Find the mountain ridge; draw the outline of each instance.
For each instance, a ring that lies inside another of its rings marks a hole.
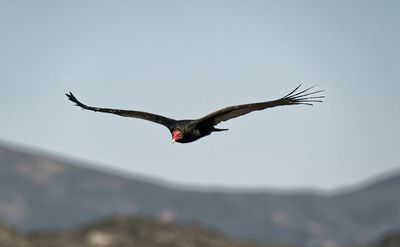
[[[262,194],[297,195],[301,194],[310,195],[316,195],[326,197],[336,196],[338,194],[344,194],[371,186],[391,178],[400,177],[400,168],[390,170],[352,184],[341,185],[331,189],[317,188],[310,186],[291,187],[283,188],[271,186],[242,186],[220,185],[209,185],[187,184],[183,182],[175,182],[166,179],[145,174],[141,174],[128,171],[123,171],[107,167],[106,164],[96,165],[94,161],[83,160],[73,157],[69,157],[65,155],[60,155],[50,151],[31,147],[24,146],[20,144],[10,143],[0,139],[0,151],[4,149],[15,152],[21,152],[36,156],[43,156],[51,160],[84,169],[93,170],[97,172],[106,173],[114,176],[141,181],[147,183],[151,183],[163,187],[174,190],[197,192],[225,193],[254,194]]]

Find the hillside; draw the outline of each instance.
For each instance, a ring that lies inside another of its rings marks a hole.
[[[40,232],[29,234],[20,234],[4,226],[0,226],[0,247],[6,247],[10,246],[15,247],[80,247],[130,247],[134,246],[147,247],[234,247],[284,247],[283,245],[259,244],[236,240],[224,236],[217,232],[192,224],[175,224],[147,218],[139,217],[119,217],[106,220],[96,221],[81,227],[48,232]],[[400,232],[397,231],[386,234],[369,244],[356,247],[396,247],[400,246]],[[347,247],[355,247],[353,244]]]
[[[148,219],[133,217],[125,217],[99,222],[79,229],[62,231],[60,232],[34,235],[29,237],[31,243],[36,247],[51,247],[55,246],[60,247],[94,247],[98,246],[105,247],[130,247],[134,246],[147,247],[183,247],[187,246],[196,247],[204,247],[208,246],[219,247],[263,247],[260,245],[246,243],[229,239],[215,232],[193,225],[179,225],[168,223],[164,223],[157,221]],[[262,245],[266,247],[273,245]]]
[[[89,169],[87,165],[33,152],[25,152],[2,145],[0,151],[0,220],[18,230],[24,231],[52,229],[73,226],[113,215],[145,215],[180,222],[196,222],[211,227],[236,238],[251,239],[269,242],[287,243],[304,246],[327,246],[335,244],[340,245],[355,243],[365,243],[375,239],[385,232],[400,228],[400,180],[400,175],[396,174],[389,178],[379,180],[346,193],[329,196],[313,194],[257,192],[252,193],[179,190],[142,180]]]
[[[5,227],[0,227],[0,246],[5,247],[55,247],[130,247],[134,246],[147,247],[204,247],[208,246],[217,247],[276,247],[276,245],[258,245],[235,240],[227,238],[216,232],[194,225],[180,225],[162,222],[145,218],[131,217],[123,217],[98,222],[76,229],[64,230],[60,231],[25,235],[18,234],[11,230]]]
[[[26,247],[34,247],[30,241],[24,237],[18,234],[4,225],[0,225],[0,247]]]
[[[399,247],[400,245],[400,231],[396,231],[394,232],[393,232],[386,234],[377,241],[376,242],[376,243],[371,245],[371,247]]]

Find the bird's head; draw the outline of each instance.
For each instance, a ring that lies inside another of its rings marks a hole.
[[[172,143],[176,143],[174,142],[178,141],[182,139],[182,134],[181,130],[174,130],[172,133]]]

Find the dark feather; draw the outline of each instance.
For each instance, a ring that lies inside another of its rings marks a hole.
[[[69,94],[66,94],[69,100],[73,102],[78,106],[84,109],[99,112],[109,113],[119,115],[124,117],[128,117],[137,118],[157,123],[165,126],[169,129],[172,130],[175,126],[177,121],[166,117],[146,112],[130,110],[123,110],[117,109],[103,108],[87,106],[79,101],[77,99],[70,91]]]
[[[301,84],[295,88],[295,89],[285,96],[277,100],[239,105],[227,107],[211,113],[199,119],[192,122],[193,125],[211,125],[213,126],[219,124],[220,122],[229,120],[249,113],[255,111],[262,110],[278,106],[289,105],[312,105],[317,102],[323,102],[320,99],[324,98],[324,96],[315,95],[319,93],[324,92],[324,90],[313,91],[309,91],[315,87],[315,86],[305,89],[299,92],[297,92],[301,85]]]

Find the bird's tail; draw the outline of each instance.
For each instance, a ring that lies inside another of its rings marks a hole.
[[[228,129],[220,129],[213,127],[213,131],[217,132],[224,131],[230,130]]]

